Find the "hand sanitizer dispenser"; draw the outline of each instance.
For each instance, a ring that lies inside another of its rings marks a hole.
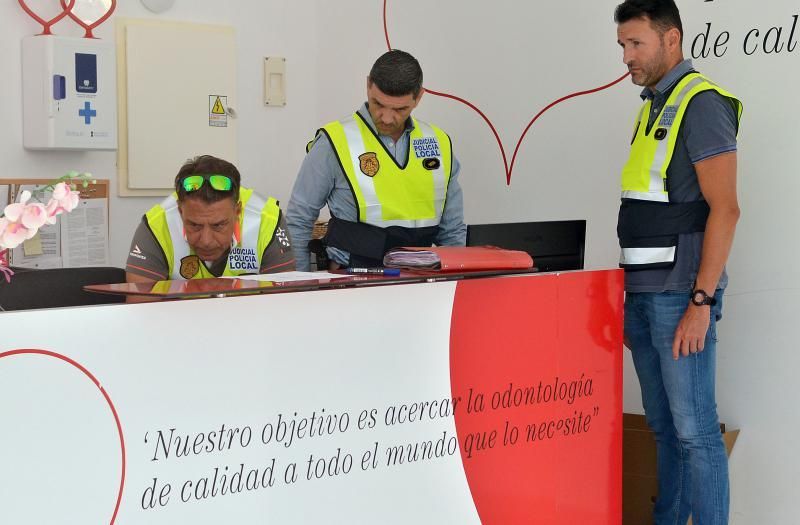
[[[96,39],[59,37],[50,35],[24,37],[22,46],[23,112],[24,147],[28,149],[59,150],[113,150],[117,149],[116,82],[115,57],[113,44]]]

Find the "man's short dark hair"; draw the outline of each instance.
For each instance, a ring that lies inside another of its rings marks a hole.
[[[175,189],[179,201],[183,201],[188,198],[199,199],[209,204],[225,199],[233,199],[234,203],[238,203],[240,186],[240,173],[234,165],[222,159],[209,155],[202,155],[186,161],[180,169],[175,179]],[[219,191],[212,188],[210,183],[206,180],[198,190],[187,192],[181,184],[184,178],[191,175],[215,175],[213,174],[226,175],[232,182],[230,191]]]
[[[634,19],[641,19],[646,18],[650,20],[654,28],[662,35],[667,31],[673,28],[677,28],[680,33],[682,44],[683,38],[683,28],[678,7],[673,0],[626,0],[617,6],[614,15],[614,19],[617,24],[621,24]]]
[[[410,53],[396,49],[394,49],[385,53],[376,60],[369,74],[369,80],[377,86],[380,91],[390,96],[403,96],[411,94],[415,100],[422,89],[423,81],[423,73],[420,64]]]

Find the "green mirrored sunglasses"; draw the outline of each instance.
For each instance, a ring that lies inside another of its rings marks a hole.
[[[231,179],[227,176],[219,174],[199,174],[185,177],[180,183],[183,189],[187,192],[193,192],[199,190],[203,185],[205,181],[208,181],[210,185],[214,190],[221,191],[230,191],[233,184]]]

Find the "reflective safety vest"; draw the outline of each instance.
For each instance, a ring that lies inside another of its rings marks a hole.
[[[360,114],[356,113],[344,120],[331,122],[317,132],[328,136],[352,191],[358,212],[357,223],[332,217],[324,243],[351,252],[351,264],[379,264],[385,251],[395,246],[430,246],[435,240],[445,203],[452,165],[451,141],[448,135],[437,127],[412,118],[414,127],[410,133],[408,157],[405,164],[401,165],[392,157],[378,136]]]
[[[256,274],[260,271],[264,251],[274,238],[280,220],[280,210],[277,201],[271,197],[266,200],[255,193],[252,189],[240,188],[240,199],[241,211],[231,248],[223,275],[228,276],[247,274]],[[182,220],[178,209],[177,196],[174,192],[162,202],[149,210],[145,216],[148,226],[162,249],[169,267],[169,279],[190,279],[215,277],[198,258],[186,239]]]
[[[443,211],[451,170],[452,161],[450,140],[447,134],[435,126],[413,119],[414,127],[410,134],[408,158],[405,165],[398,164],[375,133],[357,113],[347,119],[330,123],[322,128],[331,141],[343,170],[350,184],[358,209],[358,221],[380,227],[398,226],[408,228],[418,228],[438,226]]]
[[[713,83],[698,73],[693,72],[684,76],[675,86],[650,130],[647,125],[653,101],[648,99],[639,112],[629,157],[621,176],[621,202],[617,228],[621,249],[620,266],[628,270],[669,267],[675,264],[679,234],[703,232],[710,209],[704,200],[685,203],[675,203],[670,200],[667,179],[667,172],[673,157],[683,118],[692,98],[702,92],[712,90],[729,99],[737,111],[737,121],[741,119],[742,104],[736,97]]]

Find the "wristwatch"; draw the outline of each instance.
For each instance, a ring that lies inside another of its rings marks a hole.
[[[700,289],[696,289],[692,291],[691,299],[692,303],[697,306],[701,306],[708,305],[712,306],[716,304],[716,300],[713,296],[709,296],[704,290]]]

